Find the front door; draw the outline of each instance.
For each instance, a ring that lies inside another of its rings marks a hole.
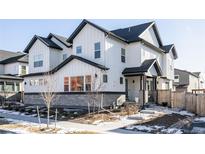
[[[125,79],[125,88],[126,96],[126,100],[128,100],[128,79]]]

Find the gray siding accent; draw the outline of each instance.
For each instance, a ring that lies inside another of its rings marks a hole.
[[[55,106],[55,105],[58,106],[73,107],[80,108],[87,107],[88,103],[89,102],[91,101],[89,95],[87,94],[67,94],[69,95],[58,93],[60,94],[57,94],[53,101],[52,105]],[[24,97],[24,104],[27,105],[44,105],[44,103],[41,95],[39,94],[25,94]],[[104,99],[103,107],[108,107],[113,106],[113,104],[121,94],[117,93],[112,93],[108,94],[103,94],[103,101]],[[101,97],[100,93],[98,99],[98,104],[100,104]]]

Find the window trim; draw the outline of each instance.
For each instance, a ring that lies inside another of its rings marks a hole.
[[[126,52],[125,48],[121,48],[121,61],[122,63],[126,63]],[[123,52],[124,52],[124,53],[123,54]]]
[[[103,74],[103,83],[108,83],[108,75],[107,74]]]
[[[120,77],[120,84],[124,84],[124,78],[122,77]]]
[[[78,46],[76,46],[76,54],[82,54],[82,46],[80,45]],[[78,52],[78,49],[80,49],[80,52]]]
[[[101,58],[101,42],[95,42],[94,45],[94,58],[96,59]],[[96,45],[99,44],[99,49],[96,49]]]

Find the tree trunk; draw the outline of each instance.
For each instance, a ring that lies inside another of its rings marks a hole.
[[[50,114],[49,116],[50,108],[51,107],[47,106],[47,128],[49,128],[49,120]]]

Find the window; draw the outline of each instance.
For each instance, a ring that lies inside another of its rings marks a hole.
[[[4,91],[4,82],[0,82],[0,92],[3,91]]]
[[[98,42],[94,44],[95,54],[95,58],[100,58],[101,56],[100,46],[100,42]]]
[[[174,82],[179,82],[179,75],[175,75],[174,78]]]
[[[175,75],[174,78],[175,79],[179,79],[179,75]]]
[[[34,86],[34,80],[30,80],[30,86]]]
[[[125,58],[125,49],[123,48],[121,48],[121,62],[125,63],[126,59]]]
[[[43,65],[43,55],[41,54],[37,55],[35,55],[34,58],[34,67],[42,67]]]
[[[40,86],[44,85],[44,79],[39,79],[39,84]]]
[[[108,82],[108,78],[106,74],[104,74],[103,77],[103,82],[106,83]]]
[[[25,75],[26,73],[26,66],[21,66],[21,75]]]
[[[76,54],[81,54],[82,52],[82,46],[77,46],[76,49]]]
[[[78,76],[76,77],[71,77],[71,91],[76,92],[84,91],[84,77],[82,76]]]
[[[64,91],[67,92],[69,91],[69,77],[64,77]]]
[[[63,61],[67,59],[67,54],[63,54]]]
[[[6,86],[4,90],[10,92],[14,92],[15,88],[14,90],[14,83],[12,82],[6,82]]]
[[[123,84],[123,77],[120,77],[120,84]]]
[[[88,75],[86,76],[85,77],[85,87],[86,91],[91,91],[91,77],[92,76]]]
[[[20,87],[19,83],[16,83],[16,92],[19,92],[20,91]]]

